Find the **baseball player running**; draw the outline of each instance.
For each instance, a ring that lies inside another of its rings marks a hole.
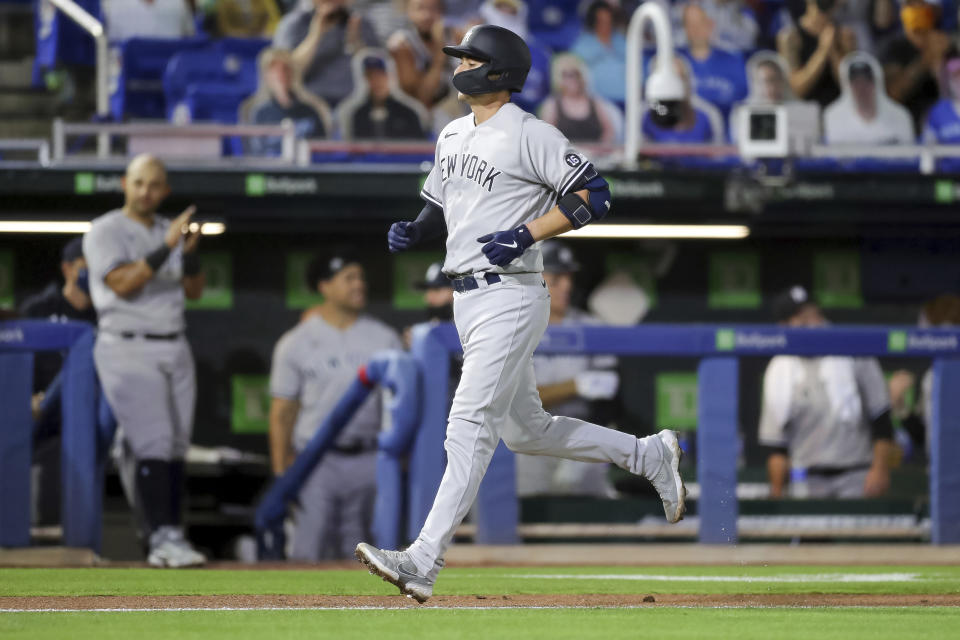
[[[438,137],[435,162],[420,194],[427,203],[415,221],[394,223],[388,234],[388,246],[393,253],[447,232],[444,272],[451,278],[455,290],[454,317],[464,352],[462,377],[450,410],[445,447],[448,462],[435,501],[417,540],[405,551],[382,550],[361,542],[355,556],[372,571],[421,603],[429,598],[452,536],[472,504],[496,446],[502,438],[514,452],[614,464],[649,479],[661,496],[667,520],[676,523],[684,513],[685,488],[677,467],[681,454],[675,433],[666,430],[642,439],[576,419],[550,415],[543,410],[536,386],[532,356],[549,320],[549,295],[541,274],[542,264],[538,242],[604,218],[610,207],[609,185],[559,131],[509,103],[512,92],[521,91],[532,60],[526,43],[513,32],[490,24],[470,28],[460,45],[444,47],[445,54],[461,59],[452,81],[460,99],[470,106],[473,113],[449,123]]]
[[[142,508],[149,531],[148,563],[162,568],[201,565],[206,559],[186,541],[181,525],[181,499],[185,461],[192,431],[196,391],[194,361],[185,335],[184,300],[200,298],[205,283],[196,253],[200,230],[188,228],[195,207],[190,207],[171,221],[155,213],[170,191],[164,165],[153,156],[141,155],[130,161],[124,179],[125,205],[96,219],[84,238],[83,251],[89,266],[91,296],[98,315],[99,330],[94,350],[95,364],[105,394],[122,431],[125,446],[136,462],[136,503]]]

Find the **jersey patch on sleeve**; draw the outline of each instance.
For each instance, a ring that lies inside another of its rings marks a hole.
[[[567,165],[574,168],[579,166],[583,162],[582,158],[578,155],[574,153],[568,153],[565,157],[565,161]]]

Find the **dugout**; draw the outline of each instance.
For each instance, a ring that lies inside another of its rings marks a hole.
[[[953,223],[954,179],[944,176],[842,172],[799,172],[793,181],[775,185],[732,171],[708,167],[696,170],[651,165],[639,174],[611,173],[615,202],[611,222],[746,224],[751,234],[743,240],[579,240],[573,245],[584,268],[577,280],[583,296],[616,264],[631,270],[655,300],[644,322],[767,322],[769,296],[791,283],[808,282],[835,323],[914,325],[920,303],[936,294],[960,288],[960,267],[956,261],[960,232]],[[416,194],[423,174],[419,167],[374,168],[363,166],[255,171],[173,166],[170,173],[173,194],[163,209],[172,212],[195,202],[202,218],[223,222],[227,233],[203,239],[204,267],[218,274],[212,295],[188,309],[189,338],[196,354],[199,381],[195,442],[210,446],[228,445],[251,452],[265,452],[263,390],[273,344],[312,299],[299,283],[304,262],[320,243],[349,242],[362,248],[370,283],[370,312],[398,328],[420,320],[421,312],[405,284],[442,250],[440,244],[398,259],[385,252],[384,231],[392,220],[413,215],[420,207]],[[119,167],[92,165],[67,168],[5,168],[0,171],[3,220],[88,220],[120,204]],[[12,307],[54,277],[58,253],[67,236],[4,234],[0,236],[0,301]],[[631,362],[623,381],[638,391],[624,398],[625,423],[652,430],[657,424],[655,388],[662,373],[693,374],[696,360],[671,357]],[[745,467],[757,467],[761,455],[755,446],[759,381],[765,361],[751,358],[741,365],[739,390]],[[208,501],[198,508],[213,528],[217,524],[216,505]],[[929,361],[918,357],[901,363],[919,372]],[[214,493],[218,483],[207,478],[205,493]]]

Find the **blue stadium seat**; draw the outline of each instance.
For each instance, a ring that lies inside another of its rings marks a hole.
[[[163,77],[163,87],[166,100],[166,115],[169,120],[176,106],[184,101],[189,90],[197,85],[216,85],[227,90],[229,96],[241,95],[245,98],[256,90],[258,77],[255,57],[246,57],[233,53],[225,53],[216,46],[181,52],[170,59]],[[213,96],[197,87],[195,95]],[[230,122],[236,122],[236,107],[240,105],[237,100]]]
[[[232,82],[212,82],[199,82],[188,86],[181,102],[186,108],[192,122],[216,122],[226,124],[237,124],[240,105],[255,89]],[[224,139],[223,155],[243,155],[243,140],[237,136]]]
[[[43,71],[64,64],[84,66],[94,66],[96,61],[94,42],[93,38],[51,4],[37,0],[34,4],[36,51],[33,73],[33,86],[42,86]],[[100,0],[76,0],[78,4],[95,18],[102,20]]]
[[[215,42],[215,47],[226,54],[235,54],[245,58],[249,58],[256,59],[262,50],[271,45],[271,40],[262,38],[223,38]]]
[[[582,27],[582,19],[578,12],[579,0],[528,0],[528,26],[532,35],[541,43],[551,48],[555,51],[566,51],[573,43],[579,34]]]
[[[242,102],[251,95],[255,88],[246,87],[229,82],[204,82],[189,85],[181,103],[186,106],[191,118],[191,122],[215,122],[227,124],[235,124],[238,120],[238,111]]]
[[[115,119],[120,120],[129,117],[162,119],[166,116],[163,78],[169,61],[180,52],[198,49],[207,45],[209,41],[204,38],[166,39],[148,39],[135,38],[115,43],[111,49],[111,86],[110,111]]]

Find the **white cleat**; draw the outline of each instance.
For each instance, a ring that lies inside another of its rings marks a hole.
[[[150,537],[150,550],[147,561],[150,566],[161,568],[176,568],[195,567],[204,565],[207,559],[204,555],[194,549],[192,545],[184,538],[182,530],[177,527],[164,526],[159,528]]]
[[[679,471],[679,463],[682,458],[682,454],[676,433],[671,430],[663,430],[656,435],[656,441],[660,444],[661,454],[661,460],[659,468],[649,478],[662,500],[666,519],[671,523],[675,523],[682,519],[686,510],[685,499],[687,492]]]
[[[420,575],[416,566],[405,551],[382,550],[366,543],[359,543],[356,548],[355,555],[358,560],[367,567],[371,574],[380,576],[384,580],[398,587],[402,593],[422,604],[432,596],[433,590],[433,583],[427,577]]]

